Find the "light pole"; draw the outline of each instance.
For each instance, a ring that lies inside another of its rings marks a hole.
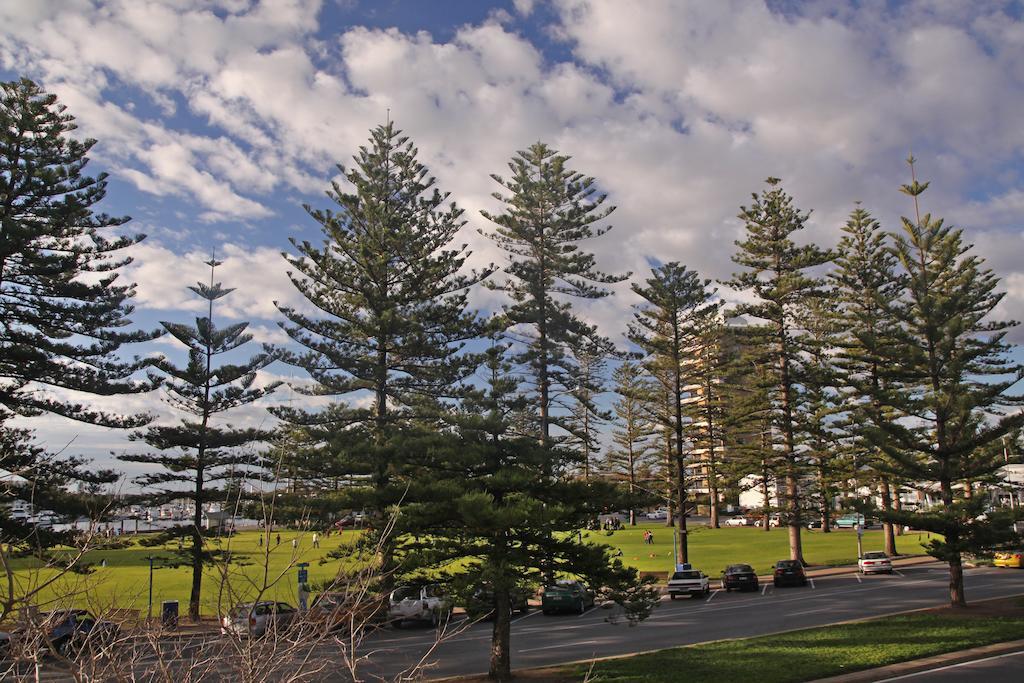
[[[862,559],[863,555],[862,546],[862,539],[863,529],[862,525],[859,521],[855,526],[857,538],[857,548],[858,560]]]
[[[153,575],[154,567],[153,563],[155,558],[150,554],[147,558],[149,565],[148,599],[148,620],[152,620],[153,587]]]

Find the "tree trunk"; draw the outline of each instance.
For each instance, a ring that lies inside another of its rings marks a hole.
[[[771,506],[769,484],[769,473],[765,467],[762,472],[762,483],[761,481],[763,499],[762,514],[763,512],[762,527],[765,532],[770,531],[769,520]]]
[[[898,554],[895,541],[894,525],[891,520],[884,520],[883,525],[885,552],[892,557]],[[883,509],[886,513],[892,512],[892,500],[890,484],[887,477],[882,477],[880,486]]]
[[[203,478],[203,471],[200,467],[197,471],[196,482],[196,494],[192,533],[192,583],[189,602],[189,619],[194,622],[200,622],[200,609],[203,566],[202,560],[203,540],[201,529],[202,517],[202,491],[204,483]]]
[[[900,493],[901,487],[897,482],[894,493],[893,500],[894,511],[902,512],[902,503]],[[904,535],[904,525],[901,523],[896,526],[896,536],[900,536]]]
[[[954,607],[966,607],[966,602],[964,590],[963,569],[959,552],[955,556],[949,560],[949,586],[950,604]]]
[[[683,460],[680,457],[677,461],[678,491],[678,497],[679,501],[678,508],[679,529],[678,538],[678,548],[679,562],[688,564],[687,519],[688,512],[687,507],[687,493],[685,467]]]
[[[510,605],[511,601],[509,591],[506,587],[495,591],[495,610],[488,677],[493,680],[504,681],[511,680],[510,651]]]

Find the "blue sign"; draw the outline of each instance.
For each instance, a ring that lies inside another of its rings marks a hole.
[[[308,571],[304,568],[298,570],[298,583],[301,584],[306,583],[308,579]]]

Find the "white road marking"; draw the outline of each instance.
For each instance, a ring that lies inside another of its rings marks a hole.
[[[898,575],[905,578],[905,576],[901,571],[897,569],[893,569],[893,572]]]
[[[812,589],[816,589],[815,584],[813,578],[809,578],[810,585]]]
[[[715,589],[707,599],[706,602],[710,602],[720,591]]]
[[[827,607],[821,608],[813,610],[810,610],[793,613],[789,613],[784,616],[791,617],[822,612],[831,611],[835,610],[835,606],[829,606]]]
[[[763,586],[761,593],[763,597],[766,593],[768,587],[768,583]]]
[[[596,644],[600,641],[592,640],[586,641],[568,643],[563,643],[556,645],[547,646],[536,648],[517,650],[517,653],[521,653],[534,652],[552,649],[564,648],[572,646],[592,644]]]
[[[863,581],[859,572],[858,572],[854,574],[858,582],[859,583],[863,583]]]
[[[973,664],[1001,659],[1003,658],[1024,655],[1024,651],[1016,651],[1014,652],[1006,653],[945,666],[912,673],[890,678],[880,680],[875,683],[887,683],[893,681],[903,680],[919,676],[966,666]]]
[[[539,609],[537,610],[533,610],[524,615],[510,621],[510,623],[516,623],[532,616],[543,612]]]

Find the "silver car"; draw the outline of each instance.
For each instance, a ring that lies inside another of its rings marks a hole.
[[[296,619],[298,613],[296,609],[287,603],[270,601],[262,601],[254,603],[244,603],[239,605],[222,619],[222,633],[244,636],[261,637],[269,631],[282,632],[288,629]]]

